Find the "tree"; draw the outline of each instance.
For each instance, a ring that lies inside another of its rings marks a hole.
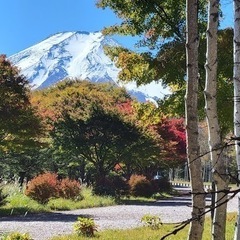
[[[69,112],[63,112],[63,116],[54,123],[54,129],[52,133],[54,144],[64,149],[75,151],[83,159],[94,166],[96,175],[95,178],[97,184],[100,184],[114,167],[117,163],[130,161],[134,157],[138,162],[144,156],[146,162],[148,156],[154,155],[150,151],[150,144],[154,144],[154,141],[144,136],[142,131],[132,124],[122,120],[119,114],[108,112],[98,105],[94,105],[88,113],[84,111],[83,115],[73,115]],[[143,148],[143,141],[147,142],[149,149]]]
[[[181,166],[186,162],[186,133],[184,125],[186,121],[182,118],[178,119],[176,118],[172,118],[170,119],[166,118],[161,120],[158,124],[154,124],[153,127],[155,131],[159,134],[162,140],[161,149],[162,147],[162,152],[161,157],[166,165],[174,170],[174,168]]]
[[[190,179],[192,192],[192,216],[194,220],[191,222],[189,234],[188,239],[197,239],[201,240],[202,238],[204,223],[204,216],[200,216],[205,210],[205,204],[204,189],[202,177],[200,151],[199,145],[198,122],[198,52],[198,43],[199,39],[198,30],[198,0],[187,0],[186,3],[187,6],[186,11],[186,55],[187,77],[187,85],[185,102],[186,122],[187,146],[187,156],[190,175]]]
[[[237,138],[239,138],[240,134],[240,81],[240,10],[239,12],[240,6],[240,2],[239,0],[235,0],[233,1],[234,5],[234,39],[233,43],[234,49],[234,66],[233,71],[234,93],[234,133]],[[234,240],[240,239],[240,195],[238,192],[238,197],[239,207],[238,212],[237,223],[235,231],[235,235]],[[238,169],[238,178],[240,181],[240,151],[239,140],[236,140],[235,144],[236,158]]]
[[[95,84],[85,81],[65,81],[51,88],[35,92],[33,98],[34,104],[38,105],[41,116],[49,117],[48,130],[51,134],[49,141],[52,145],[52,150],[55,166],[59,171],[65,165],[65,169],[69,164],[77,164],[83,173],[85,168],[93,166],[98,178],[102,178],[114,167],[116,163],[122,163],[133,166],[135,169],[148,168],[148,161],[150,162],[159,160],[159,142],[156,142],[150,131],[145,130],[140,120],[136,119],[132,113],[134,110],[131,103],[131,99],[124,89],[113,87],[109,84]]]
[[[205,107],[207,119],[208,126],[209,144],[210,153],[212,164],[213,179],[216,189],[215,206],[219,206],[215,209],[214,213],[212,229],[212,239],[216,239],[218,240],[225,239],[226,220],[227,202],[227,196],[224,191],[227,190],[227,185],[228,187],[226,172],[226,167],[223,154],[223,146],[221,138],[221,133],[218,119],[217,106],[217,51],[217,36],[219,20],[219,0],[209,0],[208,5],[208,19],[207,38],[207,42],[206,65],[205,64],[206,72],[206,80],[204,93],[205,97],[206,107]]]
[[[203,184],[201,173],[201,160],[199,156],[198,127],[198,114],[197,110],[198,102],[198,46],[199,40],[198,29],[198,19],[204,20],[205,14],[205,9],[202,4],[205,1],[188,1],[184,2],[174,1],[120,1],[102,0],[97,4],[101,7],[110,7],[124,21],[118,26],[109,27],[103,31],[106,33],[117,33],[137,35],[144,34],[145,38],[139,43],[152,48],[161,49],[162,40],[170,40],[173,44],[174,41],[181,42],[185,42],[185,23],[187,23],[187,39],[186,43],[187,59],[187,72],[186,109],[187,150],[188,162],[189,164],[193,195],[193,216],[196,220],[192,222],[189,235],[189,239],[202,239],[204,216],[198,220],[199,214],[204,213],[205,204],[204,195],[195,193],[204,193]],[[167,84],[164,78],[159,74],[164,67],[164,61],[160,62],[149,53],[133,54],[120,48],[114,53],[118,55],[121,62],[122,72],[120,72],[120,79],[127,80],[134,80],[139,84],[149,81],[161,79]],[[184,16],[186,4],[187,6],[187,17]],[[171,82],[176,78],[172,78]]]
[[[43,131],[42,130],[41,120],[32,106],[30,102],[30,90],[28,87],[28,83],[25,77],[21,75],[19,70],[11,64],[11,62],[7,59],[5,55],[0,55],[0,152],[1,158],[0,165],[5,171],[1,171],[0,173],[2,177],[13,177],[13,173],[16,176],[21,176],[21,183],[26,174],[30,175],[31,167],[29,168],[30,164],[32,166],[34,162],[33,157],[29,157],[35,149],[40,149],[42,145],[42,141],[41,139]]]
[[[232,44],[233,40],[233,30],[229,28],[230,29],[218,30],[218,72],[217,79],[218,77],[217,86],[218,89],[217,94],[217,108],[221,133],[222,137],[227,134],[233,129],[233,104],[232,106],[233,91],[232,74],[233,62],[232,58],[233,54]],[[184,111],[185,111],[183,99],[186,90],[185,71],[184,72],[186,57],[184,51],[185,43],[175,43],[163,48],[159,54],[159,63],[163,58],[166,62],[165,67],[162,71],[163,78],[173,79],[175,75],[178,80],[171,85],[172,91],[171,95],[159,100],[158,103],[164,113],[171,116],[180,117],[184,116]],[[198,99],[199,99],[198,106],[199,120],[205,120],[204,104],[205,105],[204,97],[201,90],[204,90],[205,72],[204,64],[206,60],[206,37],[201,37],[199,45],[199,87],[200,89]]]
[[[99,0],[97,4],[98,7],[104,8],[108,7],[112,9],[117,16],[122,20],[122,24],[106,27],[103,31],[104,34],[120,34],[125,35],[140,36],[141,40],[136,45],[140,47],[148,47],[149,52],[142,52],[138,54],[123,48],[116,48],[112,51],[113,57],[118,56],[117,66],[121,66],[121,70],[119,74],[119,79],[126,81],[136,81],[138,85],[145,84],[154,80],[157,81],[160,79],[166,84],[167,83],[163,77],[160,77],[161,70],[165,68],[164,61],[158,62],[158,54],[154,54],[160,51],[161,47],[168,42],[172,42],[176,41],[181,42],[185,42],[185,18],[184,14],[185,10],[185,1],[169,0],[171,1],[146,1],[148,0],[140,1],[132,1],[126,0],[122,1],[118,0],[117,1],[107,0]],[[111,51],[108,48],[107,51]],[[153,53],[152,50],[156,50]]]
[[[23,148],[34,146],[36,142],[36,138],[40,133],[41,129],[40,120],[37,116],[35,111],[30,102],[28,83],[24,76],[20,75],[19,70],[15,67],[7,60],[5,55],[0,55],[0,151],[6,152],[15,150],[18,151],[23,150]]]

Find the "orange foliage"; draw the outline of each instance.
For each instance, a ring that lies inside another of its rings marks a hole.
[[[25,194],[35,200],[41,203],[47,203],[50,198],[57,197],[61,197],[69,199],[73,199],[80,195],[81,188],[80,184],[78,181],[67,178],[60,180],[58,180],[58,175],[55,173],[46,172],[46,173],[41,174],[32,179],[27,185],[26,189]]]

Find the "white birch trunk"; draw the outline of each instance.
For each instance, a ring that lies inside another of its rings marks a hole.
[[[206,77],[204,94],[205,96],[205,109],[207,118],[209,141],[209,145],[210,153],[212,164],[213,180],[216,187],[216,191],[222,191],[227,190],[227,185],[226,168],[223,153],[221,137],[219,124],[217,112],[217,37],[219,18],[219,0],[208,0],[208,17],[207,40],[207,44],[206,63],[205,67],[206,71]],[[214,216],[212,226],[212,239],[217,240],[225,240],[226,216],[227,203],[221,204],[227,200],[227,196],[224,192],[220,192],[215,194],[215,207],[217,207],[214,212]],[[220,204],[222,206],[217,206]]]
[[[202,238],[204,223],[204,216],[198,217],[205,211],[205,198],[204,194],[195,194],[198,193],[203,193],[204,191],[202,175],[202,171],[200,153],[199,139],[198,128],[198,116],[197,112],[198,100],[198,46],[199,42],[198,33],[198,0],[186,0],[186,23],[186,44],[187,86],[185,104],[186,122],[187,144],[187,155],[190,175],[190,179],[192,190],[192,217],[197,219],[191,222],[188,238],[190,240],[201,240]]]
[[[233,1],[234,5],[234,39],[233,43],[234,51],[234,67],[233,71],[234,91],[234,133],[236,137],[240,137],[240,2],[239,0],[235,0]],[[240,193],[238,193],[238,211],[237,222],[236,226],[234,239],[239,240],[240,238]],[[240,150],[239,141],[236,141],[235,147],[236,153],[236,158],[238,169],[238,179],[240,179]]]

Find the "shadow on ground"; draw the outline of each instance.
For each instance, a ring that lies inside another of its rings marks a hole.
[[[55,222],[53,221],[62,222],[72,222],[76,221],[78,217],[93,218],[93,216],[91,215],[83,214],[85,215],[77,214],[79,215],[74,214],[64,213],[65,212],[59,213],[52,212],[50,213],[33,213],[24,215],[12,216],[8,216],[0,217],[0,222],[3,221],[7,221],[11,222],[16,221],[21,222],[36,222],[40,221],[42,222],[44,221],[49,222],[47,221]]]

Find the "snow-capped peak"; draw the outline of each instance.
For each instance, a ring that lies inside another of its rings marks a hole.
[[[72,78],[87,79],[94,82],[111,82],[118,85],[118,78],[117,78],[119,70],[105,53],[103,48],[105,44],[112,46],[118,46],[119,44],[112,39],[105,36],[100,32],[85,32],[75,31],[73,32],[65,32],[57,33],[38,43],[16,54],[9,57],[9,60],[15,65],[20,68],[22,74],[26,76],[33,88],[43,88],[51,85],[66,78]],[[145,100],[149,97],[149,94],[142,93],[135,86],[127,84],[126,87],[129,91],[133,91],[136,96],[139,92],[142,95],[146,95]]]

